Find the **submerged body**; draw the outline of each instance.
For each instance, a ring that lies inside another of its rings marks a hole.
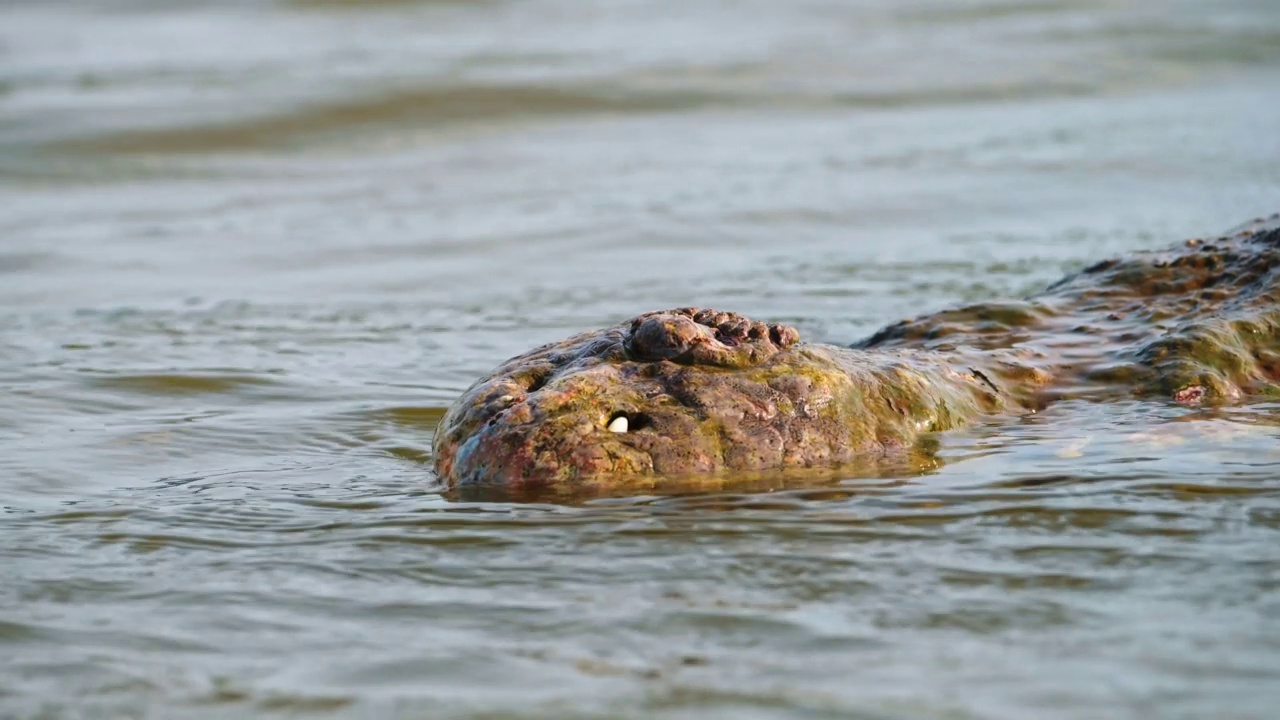
[[[689,308],[648,313],[610,328],[584,333],[513,358],[469,388],[444,416],[434,438],[437,474],[451,486],[493,485],[516,491],[552,487],[604,487],[626,479],[835,466],[911,447],[923,433],[952,429],[983,415],[1030,412],[1060,397],[1163,396],[1178,402],[1234,401],[1248,395],[1274,392],[1280,379],[1280,223],[1279,214],[1211,240],[1191,240],[1170,250],[1105,261],[1067,278],[1028,300],[980,304],[893,324],[850,348],[801,342],[795,328],[757,322],[733,313]]]

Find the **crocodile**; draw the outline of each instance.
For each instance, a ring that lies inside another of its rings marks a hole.
[[[435,472],[448,488],[500,488],[510,491],[601,489],[644,478],[655,488],[666,478],[832,468],[908,451],[929,434],[956,428],[984,417],[1033,413],[1064,398],[1091,400],[1146,398],[1181,404],[1231,403],[1280,391],[1280,216],[1256,219],[1219,237],[1191,239],[1167,250],[1138,252],[1094,264],[1025,299],[973,304],[895,323],[848,347],[802,342],[796,328],[714,309],[686,308],[648,312],[610,327],[579,334],[510,359],[468,388],[443,416],[432,442]]]

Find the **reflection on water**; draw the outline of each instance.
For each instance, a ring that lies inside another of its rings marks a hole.
[[[699,303],[796,324],[808,338],[849,343],[890,321],[962,302],[1028,293],[1098,257],[1212,232],[1279,209],[1280,6],[1270,0],[1120,2],[1065,0],[653,4],[299,0],[65,2],[9,2],[0,11],[0,535],[0,715],[20,717],[973,717],[1269,717],[1280,698],[1279,409],[1272,401],[1197,410],[1155,403],[1063,403],[1023,419],[1000,418],[932,439],[913,456],[806,478],[746,478],[523,503],[443,492],[429,471],[430,436],[445,406],[482,371],[536,344],[650,309]]]

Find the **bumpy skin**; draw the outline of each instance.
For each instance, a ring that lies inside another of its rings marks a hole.
[[[921,434],[953,428],[982,415],[1028,412],[1060,397],[1162,396],[1181,403],[1235,401],[1247,395],[1276,393],[1280,366],[1280,214],[1212,240],[1191,240],[1170,250],[1105,261],[1068,277],[1028,300],[979,304],[898,323],[849,348],[802,343],[795,328],[757,322],[733,313],[691,308],[647,313],[613,327],[584,333],[512,359],[468,389],[443,418],[435,437],[436,473],[450,486],[494,486],[517,491],[547,488],[602,488],[631,479],[832,466],[912,446]],[[609,422],[620,415],[628,419],[627,433],[610,432]]]

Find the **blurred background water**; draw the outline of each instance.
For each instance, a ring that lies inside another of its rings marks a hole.
[[[1273,718],[1280,694],[1280,404],[1193,410],[1157,402],[1059,405],[1040,415],[942,435],[924,464],[806,490],[623,498],[568,505],[468,502],[444,496],[429,468],[431,432],[447,404],[479,374],[528,347],[654,308],[700,303],[796,324],[809,339],[848,343],[895,319],[971,300],[1028,293],[1098,257],[1219,231],[1280,207],[1280,4],[1270,0],[879,0],[764,2],[9,0],[0,14],[0,717]]]

